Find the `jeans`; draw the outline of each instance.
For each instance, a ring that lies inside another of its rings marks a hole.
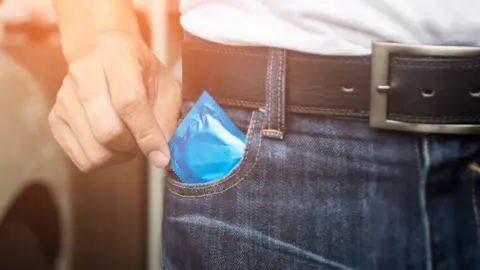
[[[476,136],[442,135],[398,132],[372,129],[366,121],[343,118],[330,118],[303,114],[285,113],[281,140],[269,135],[265,128],[270,122],[280,120],[280,114],[271,113],[269,106],[256,110],[239,107],[222,106],[227,114],[247,135],[247,150],[239,166],[229,176],[207,184],[184,185],[173,173],[168,173],[164,207],[163,232],[163,261],[165,269],[386,269],[480,269],[479,224],[478,208],[480,189],[480,166],[476,164],[480,157],[480,140]],[[192,105],[193,100],[185,101],[185,114]]]

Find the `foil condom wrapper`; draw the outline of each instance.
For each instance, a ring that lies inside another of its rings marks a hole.
[[[184,184],[202,184],[220,180],[228,175],[240,162],[244,154],[246,146],[246,136],[232,121],[208,93],[205,90],[200,97],[178,126],[169,142],[169,146],[171,157],[170,166]]]

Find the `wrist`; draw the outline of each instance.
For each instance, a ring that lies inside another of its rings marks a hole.
[[[92,50],[95,46],[99,38],[110,32],[122,33],[134,37],[141,37],[140,31],[135,12],[134,7],[131,0],[83,0],[79,1],[75,0],[54,0],[58,17],[60,34],[62,39],[62,49],[65,56],[69,62]]]
[[[118,29],[98,29],[80,36],[78,35],[74,37],[66,38],[62,38],[62,50],[65,57],[68,63],[70,63],[94,51],[100,42],[107,40],[120,37],[126,39],[124,38],[133,39],[143,39],[140,32],[116,28]]]

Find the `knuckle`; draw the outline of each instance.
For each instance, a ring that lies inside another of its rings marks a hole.
[[[133,113],[141,106],[146,102],[145,98],[138,92],[130,91],[133,92],[129,95],[122,96],[118,98],[113,101],[114,107],[117,112],[120,116],[127,116],[132,114]]]
[[[106,145],[111,143],[119,139],[125,131],[122,127],[121,125],[110,125],[112,126],[102,128],[102,129],[94,132],[95,136],[97,140],[100,144]]]
[[[88,172],[92,170],[92,165],[87,158],[82,155],[82,154],[78,152],[79,150],[74,147],[66,141],[64,140],[59,140],[58,142],[60,146],[70,159],[80,171],[84,172]]]
[[[104,105],[109,103],[108,97],[97,94],[96,93],[104,92],[108,92],[108,89],[102,89],[102,88],[106,87],[101,84],[95,84],[96,91],[95,92],[89,91],[82,86],[78,88],[77,89],[76,94],[77,98],[80,103],[84,108],[97,107],[104,106]]]
[[[149,144],[151,141],[155,139],[155,133],[153,129],[144,129],[146,130],[137,131],[135,135],[138,145],[143,146],[141,145]]]
[[[99,97],[85,97],[83,98],[79,98],[79,101],[87,115],[91,116],[92,117],[103,117],[104,113],[104,112],[107,108],[106,104],[110,103],[109,102],[109,101]]]
[[[94,99],[95,98],[90,95],[88,95],[83,92],[86,92],[81,90],[83,89],[78,89],[77,94],[78,101],[82,104],[84,108],[91,106],[92,102],[93,104]]]
[[[83,163],[81,164],[77,164],[77,167],[81,172],[86,173],[91,172],[93,169],[92,165],[88,163]]]
[[[113,154],[109,151],[107,150],[103,150],[101,151],[97,151],[93,153],[91,153],[89,157],[90,165],[92,167],[96,168],[101,167],[113,158]]]

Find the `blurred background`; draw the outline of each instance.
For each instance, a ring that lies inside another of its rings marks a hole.
[[[73,166],[53,140],[48,127],[47,116],[67,69],[61,50],[55,15],[50,0],[0,0],[0,221],[0,258],[6,258],[24,264],[25,269],[160,269],[160,234],[162,191],[162,172],[149,166],[142,156],[126,164],[88,174],[82,174]],[[180,81],[181,56],[178,49],[182,33],[179,23],[178,0],[137,0],[135,4],[144,39],[161,60],[174,71]]]

